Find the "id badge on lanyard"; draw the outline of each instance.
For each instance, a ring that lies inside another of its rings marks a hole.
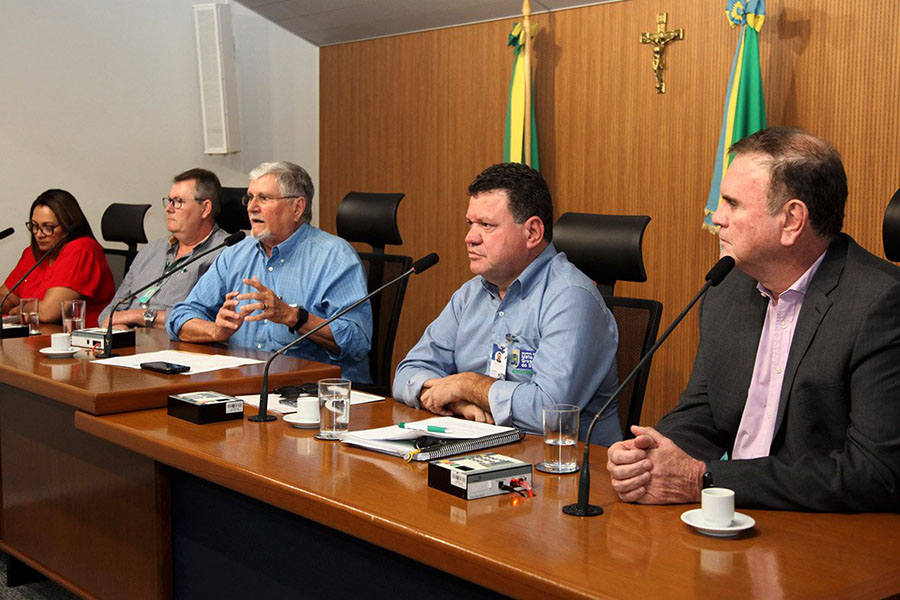
[[[137,300],[138,304],[144,304],[148,303],[155,293],[159,290],[160,286],[155,284],[143,292]]]
[[[510,343],[517,342],[516,336],[510,334],[506,334],[504,344],[492,344],[492,350],[489,362],[489,375],[494,378],[500,380],[505,380],[506,378],[509,353],[508,349]]]
[[[489,375],[493,378],[500,380],[506,380],[506,373],[508,357],[508,344],[499,345],[495,343],[492,347],[491,355],[489,363]]]

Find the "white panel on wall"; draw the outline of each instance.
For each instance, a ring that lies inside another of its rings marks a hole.
[[[204,139],[204,152],[208,154],[226,154],[240,151],[240,134],[234,48],[229,4],[211,4],[193,5],[194,13]]]
[[[168,193],[173,175],[194,167],[210,168],[226,186],[246,186],[249,171],[264,161],[289,160],[305,166],[316,182],[318,171],[318,48],[240,5],[230,4],[234,40],[241,128],[240,153],[204,154],[193,5],[204,0],[115,0],[18,2],[0,0],[3,33],[0,37],[0,56],[20,58],[0,61],[0,157],[0,184],[2,188],[0,229],[12,225],[17,233],[0,241],[0,280],[6,277],[30,241],[23,224],[29,219],[28,208],[36,196],[48,188],[62,188],[74,193],[99,239],[102,212],[113,202],[149,203],[153,206],[144,220],[148,239],[167,237],[166,218],[159,199]],[[104,246],[119,248],[125,246],[100,240]]]

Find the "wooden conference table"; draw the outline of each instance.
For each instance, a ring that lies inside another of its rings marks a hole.
[[[15,558],[40,571],[83,596],[107,598],[163,598],[171,596],[171,538],[169,520],[169,478],[167,470],[144,457],[76,430],[73,423],[77,411],[98,415],[165,406],[169,393],[211,389],[232,394],[258,393],[261,385],[262,363],[190,376],[171,376],[127,368],[95,365],[83,351],[71,359],[49,359],[38,351],[49,345],[49,333],[61,331],[59,326],[41,326],[45,335],[1,341],[0,349],[0,546]],[[269,381],[272,387],[339,375],[339,368],[282,356],[273,363]],[[170,342],[163,331],[137,329],[137,350],[141,353],[169,348],[206,353],[226,353],[225,349]],[[230,352],[265,360],[266,353]],[[123,355],[135,352],[135,347],[115,350]]]
[[[78,570],[80,593],[113,598],[186,596],[230,590],[236,598],[247,574],[258,577],[259,589],[278,590],[294,584],[309,595],[349,596],[354,580],[362,579],[373,595],[412,594],[417,576],[432,586],[428,596],[487,594],[467,582],[514,597],[696,597],[875,598],[900,593],[900,514],[837,515],[745,510],[758,521],[754,529],[733,539],[705,538],[679,521],[680,513],[695,506],[647,507],[618,503],[605,474],[605,450],[598,446],[592,457],[592,499],[607,511],[600,517],[581,519],[564,515],[559,508],[575,499],[578,477],[535,474],[536,497],[500,496],[467,502],[426,486],[426,465],[313,439],[311,431],[292,428],[282,420],[262,425],[245,420],[199,426],[168,417],[162,408],[105,415],[75,411],[74,424],[56,416],[54,434],[67,428],[66,437],[95,440],[94,451],[115,456],[100,467],[84,464],[85,480],[69,501],[51,511],[55,526],[76,528],[54,556],[58,566],[41,569],[71,586],[70,569],[94,568],[100,582]],[[30,462],[26,447],[11,459],[6,448],[27,446],[7,440],[25,426],[17,403],[0,400],[3,482],[3,547],[22,558],[19,520],[37,513],[46,501],[42,496],[8,498],[7,468],[31,472],[34,481],[53,489],[72,449],[42,439],[62,465],[10,465],[15,461]],[[75,559],[77,535],[129,547],[154,540],[156,561],[111,559],[91,554]],[[351,429],[362,429],[425,416],[390,400],[352,407]],[[66,400],[18,391],[33,413],[73,412]],[[541,461],[541,440],[531,436],[524,442],[496,450],[532,463]],[[84,505],[103,500],[109,523],[105,529]],[[84,384],[99,377],[117,377],[89,364],[75,367],[95,374],[81,377]],[[104,586],[105,579],[129,582],[126,595]],[[9,388],[7,346],[2,347],[0,374]],[[344,579],[336,579],[326,567],[334,560],[342,560]],[[141,515],[139,527],[115,514]],[[128,395],[110,384],[110,396]],[[203,570],[204,555],[212,567]]]

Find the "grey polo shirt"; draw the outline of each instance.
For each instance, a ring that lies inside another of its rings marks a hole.
[[[166,269],[176,265],[175,257],[178,250],[178,241],[173,237],[156,240],[140,250],[116,292],[112,301],[101,313],[99,319],[101,323],[108,317],[113,306],[120,300],[160,277]],[[178,271],[160,283],[157,291],[144,302],[140,301],[143,295],[121,305],[117,310],[140,309],[152,308],[168,312],[175,304],[185,299],[197,281],[207,270],[217,257],[218,252],[214,252]],[[178,262],[186,262],[192,257],[224,241],[228,233],[215,226],[209,236]]]

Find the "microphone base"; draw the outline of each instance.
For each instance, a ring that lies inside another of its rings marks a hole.
[[[577,503],[565,505],[562,509],[564,513],[572,516],[585,517],[599,516],[604,512],[601,506],[588,504],[584,507],[580,507]]]
[[[248,416],[248,420],[255,422],[268,422],[276,420],[276,416],[269,414],[265,414],[263,415],[257,414],[249,417]]]

